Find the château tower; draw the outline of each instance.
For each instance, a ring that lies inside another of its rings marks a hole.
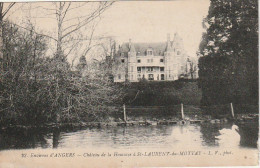
[[[128,60],[128,79],[131,81],[137,81],[137,75],[136,77],[137,73],[136,60],[136,51],[134,46],[131,41],[131,39],[129,39],[129,45]]]

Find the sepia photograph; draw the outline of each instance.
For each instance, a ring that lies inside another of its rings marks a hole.
[[[259,21],[258,0],[209,0],[133,1],[129,0],[115,1],[92,1],[46,1],[0,2],[0,168],[47,168],[51,167],[64,168],[128,168],[151,167],[195,167],[238,166],[259,166]]]

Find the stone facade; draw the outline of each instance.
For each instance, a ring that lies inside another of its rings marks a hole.
[[[132,43],[130,38],[129,43],[124,43],[123,45],[119,46],[118,50],[115,54],[113,60],[113,65],[112,69],[114,78],[114,82],[124,82],[127,80],[131,82],[137,82],[143,78],[148,80],[161,81],[171,81],[176,80],[183,76],[187,75],[189,71],[189,58],[186,53],[184,49],[182,40],[176,32],[172,42],[169,34],[168,34],[166,43]]]

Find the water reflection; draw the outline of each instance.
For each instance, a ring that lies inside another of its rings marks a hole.
[[[52,141],[53,139],[52,145],[53,143],[53,148],[57,148],[59,144],[60,134],[60,130],[57,128],[53,130],[53,136]]]
[[[46,131],[33,129],[9,129],[4,131],[2,130],[0,134],[0,149],[24,149],[41,147],[42,148],[46,148],[50,147],[48,143],[47,139],[51,137]]]
[[[219,131],[223,129],[231,129],[233,123],[219,123],[211,124],[207,123],[205,124],[201,124],[201,130],[203,142],[202,143],[206,146],[219,146],[219,143],[217,138],[220,134],[220,132]]]
[[[105,147],[120,148],[124,148],[128,149],[133,148],[161,148],[190,147],[206,148],[213,147],[223,148],[226,147],[233,147],[237,148],[244,147],[250,147],[257,148],[258,130],[258,125],[248,124],[239,125],[235,126],[233,123],[217,124],[212,124],[209,123],[205,124],[180,125],[164,126],[141,126],[119,127],[92,128],[88,128],[80,130],[76,130],[44,129],[16,129],[2,130],[0,134],[0,150],[9,149],[18,149],[41,148],[86,148],[93,147],[100,148]]]
[[[170,136],[169,134],[170,138],[168,141],[169,145],[170,145],[173,147],[177,146],[180,147],[194,147],[202,146],[201,142],[202,133],[200,132],[201,126],[197,125],[180,125],[182,126],[178,126],[172,127],[171,135]]]
[[[257,148],[258,135],[259,131],[259,127],[258,123],[247,123],[238,125],[239,127],[240,141],[240,145],[246,147],[250,147]]]

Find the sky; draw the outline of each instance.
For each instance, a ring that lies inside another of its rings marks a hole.
[[[130,2],[118,2],[105,12],[99,25],[96,32],[114,36],[119,43],[126,42],[131,38],[132,42],[166,42],[168,32],[173,40],[174,33],[178,33],[183,39],[184,47],[188,54],[192,57],[196,56],[196,52],[200,43],[202,32],[205,31],[202,27],[202,19],[207,16],[209,5],[209,0],[178,0],[176,1],[160,1],[150,2],[146,1],[136,2],[138,1]]]
[[[198,51],[198,47],[201,40],[202,32],[205,31],[202,27],[202,19],[207,16],[210,0],[175,0],[173,1],[117,1],[103,13],[95,31],[95,36],[111,36],[115,38],[118,44],[129,41],[130,38],[134,42],[166,42],[168,32],[171,36],[171,40],[173,39],[174,33],[178,33],[183,38],[184,48],[190,57],[196,57],[196,52]],[[21,8],[22,10],[17,10],[9,19],[14,20],[19,24],[25,23],[28,17],[33,18],[31,23],[35,24],[38,30],[52,34],[55,30],[54,24],[56,24],[55,19],[40,17],[45,15],[39,10],[35,10],[33,13],[28,10],[23,10],[28,7]],[[50,3],[39,3],[39,5],[44,6],[53,5]],[[76,11],[79,16],[84,11]]]

